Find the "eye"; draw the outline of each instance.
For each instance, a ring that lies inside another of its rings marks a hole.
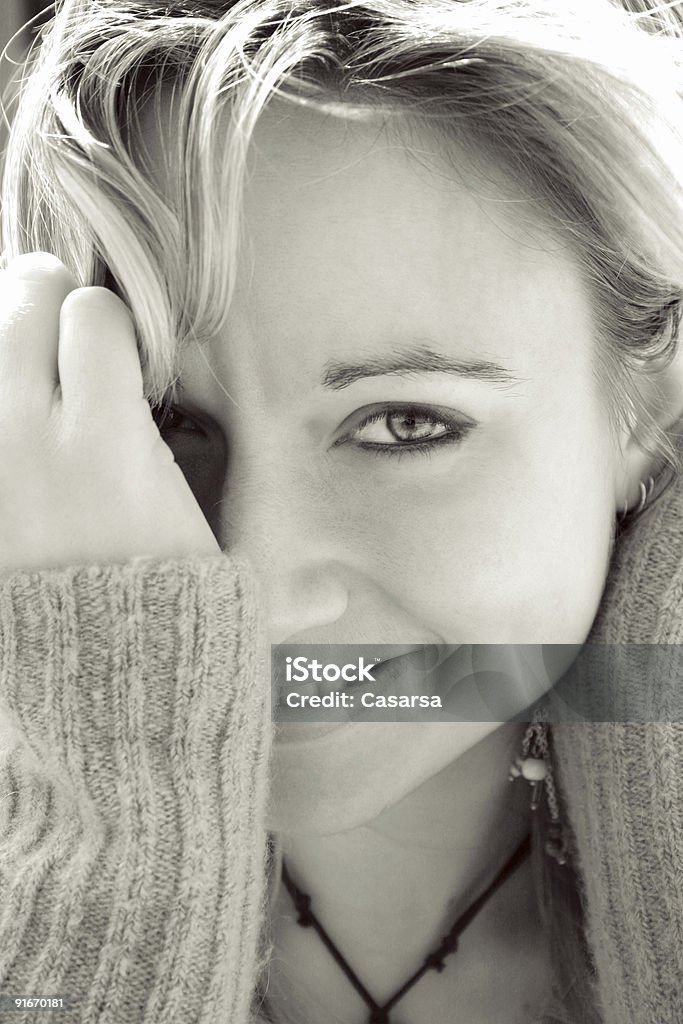
[[[152,414],[158,429],[162,437],[171,434],[204,434],[202,427],[196,420],[177,406],[165,402],[162,406],[152,407]]]
[[[437,446],[458,444],[477,424],[472,419],[454,415],[452,411],[417,405],[394,405],[374,408],[363,416],[353,429],[335,441],[333,447],[350,444],[363,450],[390,455],[433,451]]]
[[[449,426],[434,416],[414,409],[406,409],[392,412],[384,412],[363,425],[363,442],[379,443],[398,442],[409,444],[417,441],[434,440],[449,432]]]

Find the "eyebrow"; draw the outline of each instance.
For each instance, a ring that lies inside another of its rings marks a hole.
[[[334,390],[341,390],[361,379],[390,374],[400,375],[414,372],[445,373],[496,384],[520,384],[520,380],[503,367],[491,361],[453,359],[425,346],[421,346],[386,357],[371,357],[361,362],[353,364],[332,361],[327,363],[321,380],[322,386]]]

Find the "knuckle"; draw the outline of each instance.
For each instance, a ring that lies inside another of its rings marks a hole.
[[[73,288],[76,282],[68,268],[53,254],[42,252],[32,252],[17,256],[8,264],[7,271],[12,277],[36,284],[55,284]]]

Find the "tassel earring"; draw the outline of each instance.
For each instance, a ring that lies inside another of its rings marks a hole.
[[[510,768],[508,777],[511,782],[520,777],[525,779],[531,787],[530,809],[535,812],[539,807],[544,791],[549,815],[548,834],[545,844],[545,853],[561,865],[566,864],[567,856],[566,843],[559,808],[550,755],[548,723],[544,720],[545,716],[543,707],[539,706],[535,711],[531,722],[528,726],[522,740],[520,753]]]

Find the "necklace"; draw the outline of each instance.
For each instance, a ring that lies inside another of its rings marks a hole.
[[[459,936],[493,894],[529,854],[532,839],[527,835],[485,890],[457,919],[435,949],[425,957],[422,964],[396,991],[387,1002],[382,1005],[375,1000],[345,959],[311,909],[311,897],[298,888],[289,875],[284,859],[282,863],[282,879],[298,914],[297,923],[303,927],[312,927],[344,974],[371,1012],[366,1024],[391,1024],[389,1015],[392,1009],[415,984],[430,970],[441,972],[445,967],[445,959],[457,950]]]

